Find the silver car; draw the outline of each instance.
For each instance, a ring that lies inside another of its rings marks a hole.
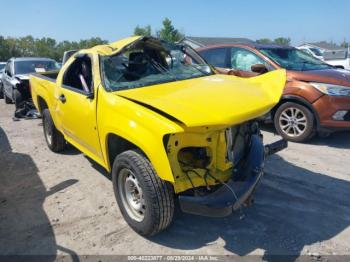
[[[37,72],[41,72],[57,70],[59,69],[57,62],[55,60],[47,58],[40,58],[30,57],[26,58],[10,58],[6,64],[5,70],[2,76],[3,92],[6,104],[15,102],[17,108],[17,102],[22,102],[22,101],[30,99],[29,78],[29,74]]]
[[[0,62],[0,99],[4,97],[3,90],[2,79],[2,75],[4,71],[5,65],[6,67],[6,62]]]

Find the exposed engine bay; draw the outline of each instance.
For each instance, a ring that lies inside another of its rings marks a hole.
[[[253,121],[227,128],[217,127],[207,127],[193,128],[183,133],[172,134],[167,137],[167,143],[166,150],[174,173],[175,181],[175,189],[177,193],[184,192],[188,190],[199,192],[198,188],[203,187],[211,192],[213,186],[227,181],[231,178],[235,180],[244,180],[244,177],[239,177],[239,173],[233,178],[233,172],[234,168],[244,165],[244,159],[250,147],[251,138],[253,134],[261,136],[257,122]]]
[[[16,109],[15,110],[15,118],[38,118],[40,115],[36,109],[33,103],[30,90],[29,80],[27,79],[23,79],[17,78],[16,81],[17,81],[14,86],[15,86],[14,97]]]

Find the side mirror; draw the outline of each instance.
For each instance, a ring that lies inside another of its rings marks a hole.
[[[267,72],[268,72],[268,70],[266,66],[262,64],[256,64],[251,66],[251,71],[259,74],[263,74]]]

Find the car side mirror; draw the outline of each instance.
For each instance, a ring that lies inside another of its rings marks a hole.
[[[256,64],[251,66],[251,71],[259,74],[263,74],[267,72],[268,72],[268,71],[267,67],[263,64]]]

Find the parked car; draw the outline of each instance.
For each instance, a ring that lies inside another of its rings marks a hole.
[[[319,48],[313,47],[301,46],[299,47],[295,47],[300,50],[301,50],[314,57],[323,61],[324,61],[324,57],[322,52]]]
[[[68,59],[60,71],[35,74],[29,78],[34,103],[43,116],[43,129],[48,147],[55,152],[63,151],[67,141],[105,168],[112,176],[114,191],[121,212],[127,222],[134,230],[143,235],[153,235],[166,228],[172,222],[175,195],[179,198],[180,206],[184,212],[212,216],[224,216],[239,208],[244,203],[249,201],[263,173],[264,151],[272,153],[285,147],[287,142],[281,141],[264,148],[258,125],[254,119],[268,112],[280,99],[285,81],[285,70],[280,70],[252,79],[243,79],[232,76],[217,75],[193,49],[183,45],[173,44],[146,37],[132,37],[114,43],[79,51]]]
[[[78,50],[69,50],[64,52],[62,61],[62,65],[66,63],[71,56],[75,54]]]
[[[30,57],[26,58],[13,58],[9,59],[6,65],[4,73],[2,77],[3,88],[5,103],[9,104],[14,102],[16,106],[16,110],[22,103],[22,102],[32,98],[30,97],[29,80],[29,74],[36,72],[42,72],[49,71],[57,69],[57,64],[54,60],[47,58],[41,58]]]
[[[325,62],[336,67],[341,68],[348,70],[350,70],[350,53],[349,49],[343,49],[345,50],[330,51],[326,51],[324,54]]]
[[[319,60],[293,47],[286,47],[275,45],[263,45],[254,44],[212,46],[197,50],[207,61],[217,68],[221,73],[232,74],[242,77],[251,77],[266,73],[274,70],[283,68],[287,70],[287,81],[281,101],[275,106],[268,116],[273,120],[276,129],[281,136],[290,141],[299,142],[303,142],[313,137],[317,131],[323,135],[327,135],[334,131],[341,130],[350,130],[350,72],[345,70],[338,69]]]
[[[5,65],[6,67],[6,62],[0,62],[0,99],[4,97],[3,94],[3,88],[2,79],[2,75],[4,71]]]

